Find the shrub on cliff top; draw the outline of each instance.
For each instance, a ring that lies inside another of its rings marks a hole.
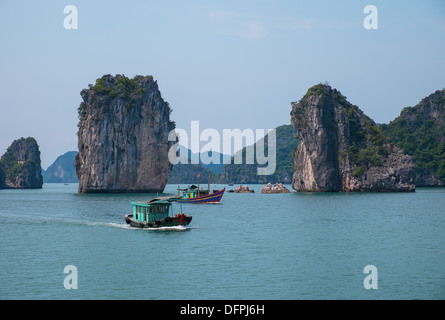
[[[124,99],[127,100],[129,99],[131,94],[136,93],[141,94],[144,92],[143,88],[138,88],[138,81],[142,79],[149,78],[153,78],[150,76],[145,77],[141,76],[137,76],[132,79],[129,78],[124,75],[116,75],[115,81],[111,83],[107,83],[107,79],[109,78],[109,75],[106,75],[98,79],[97,78],[95,85],[90,86],[90,89],[97,93],[104,94],[109,94],[111,98],[115,98],[117,95],[122,94]]]

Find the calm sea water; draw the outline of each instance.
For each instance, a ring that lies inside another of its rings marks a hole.
[[[420,188],[414,193],[320,193],[260,194],[261,185],[248,185],[257,192],[253,194],[225,194],[220,204],[183,204],[183,212],[194,217],[190,227],[182,231],[153,231],[128,228],[124,221],[124,215],[132,211],[130,201],[152,199],[156,194],[77,195],[77,184],[45,184],[42,190],[0,190],[0,299],[9,299],[262,299],[266,300],[311,299],[445,299],[445,188]],[[367,265],[374,265],[378,271],[378,290],[365,290],[363,283],[367,274],[362,272]],[[78,290],[67,290],[64,286],[66,265],[75,265],[78,272]],[[163,196],[176,194],[177,185],[168,185]]]

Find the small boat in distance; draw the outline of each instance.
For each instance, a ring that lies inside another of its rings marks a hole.
[[[183,198],[182,203],[218,203],[221,199],[225,191],[225,188],[221,190],[213,190],[213,193],[210,193],[210,190],[199,190],[196,186],[192,185],[192,186],[186,189],[177,189],[183,192]]]
[[[133,213],[125,215],[125,220],[131,227],[140,228],[155,228],[168,227],[187,226],[193,218],[182,213],[182,202],[181,205],[181,212],[173,216],[173,208],[172,203],[177,201],[181,202],[182,197],[158,197],[147,202],[145,201],[132,202],[133,208]]]
[[[225,187],[221,190],[216,190],[210,191],[210,175],[209,178],[208,186],[207,190],[201,190],[199,187],[199,179],[200,175],[198,173],[198,186],[194,185],[184,189],[180,189],[178,185],[178,197],[179,195],[179,191],[183,191],[183,195],[182,202],[185,203],[219,203],[225,191]]]

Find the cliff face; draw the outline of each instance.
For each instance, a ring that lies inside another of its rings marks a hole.
[[[298,102],[292,103],[291,122],[297,133],[300,141],[294,155],[294,172],[292,185],[295,190],[313,192],[336,191],[415,191],[415,174],[412,160],[399,149],[392,145],[370,118],[365,115],[357,106],[350,104],[340,92],[327,85],[319,84],[309,89],[305,96]]]
[[[5,177],[1,164],[0,167],[0,189],[4,189],[6,186],[5,181]]]
[[[388,124],[380,125],[383,131],[395,145],[411,156],[415,164],[416,178],[416,186],[445,186],[445,89],[441,89],[421,100],[416,106],[404,108],[399,117]]]
[[[140,76],[130,79],[120,75],[114,76],[106,75],[96,81],[95,85],[81,91],[83,101],[78,109],[79,115],[78,147],[79,151],[74,163],[79,181],[79,193],[102,192],[162,192],[167,182],[171,167],[168,157],[168,150],[176,142],[168,142],[168,133],[175,128],[175,124],[169,118],[171,110],[168,104],[163,99],[157,85],[151,76],[144,77]]]
[[[15,140],[0,159],[0,188],[22,189],[35,188],[42,188],[43,182],[41,171],[41,163],[39,146],[34,138],[28,137]]]

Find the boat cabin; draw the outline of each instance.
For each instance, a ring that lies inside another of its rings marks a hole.
[[[195,198],[209,195],[211,192],[211,190],[207,189],[198,189],[200,188],[195,185],[193,185],[189,187],[184,189],[180,189],[178,186],[178,191],[182,191],[184,200],[185,199],[191,199]],[[219,192],[221,190],[213,190],[213,193]]]
[[[149,201],[148,202],[144,201],[132,202],[133,208],[133,219],[140,222],[153,222],[164,218],[168,216],[173,216],[173,210],[172,201],[177,201],[181,198],[175,197],[172,198],[156,198]]]
[[[184,190],[183,191],[183,195],[184,199],[188,199],[195,198],[202,196],[208,195],[209,194],[209,190],[188,189],[186,189]]]

